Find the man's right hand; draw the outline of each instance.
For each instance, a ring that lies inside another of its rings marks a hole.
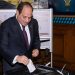
[[[18,63],[20,63],[26,65],[29,63],[29,59],[24,55],[20,56],[17,56],[17,59],[16,59]]]

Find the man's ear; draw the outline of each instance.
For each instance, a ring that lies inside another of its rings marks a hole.
[[[19,14],[19,11],[17,9],[16,12],[16,19]]]

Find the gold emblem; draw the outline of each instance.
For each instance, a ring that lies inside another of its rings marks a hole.
[[[69,7],[71,2],[71,0],[64,0],[66,8],[67,7]]]

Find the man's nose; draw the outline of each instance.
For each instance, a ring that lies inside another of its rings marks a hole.
[[[26,22],[29,22],[29,18],[26,18]]]

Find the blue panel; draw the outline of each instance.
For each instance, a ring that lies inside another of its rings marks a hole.
[[[71,0],[70,5],[69,7],[65,6],[65,1],[63,0],[49,0],[49,3],[53,6],[54,10],[54,14],[55,12],[59,12],[57,14],[63,13],[62,14],[64,13],[75,14],[75,0]]]
[[[75,18],[73,17],[54,17],[53,19],[53,23],[56,23],[61,24],[59,23],[64,24],[75,24]]]

